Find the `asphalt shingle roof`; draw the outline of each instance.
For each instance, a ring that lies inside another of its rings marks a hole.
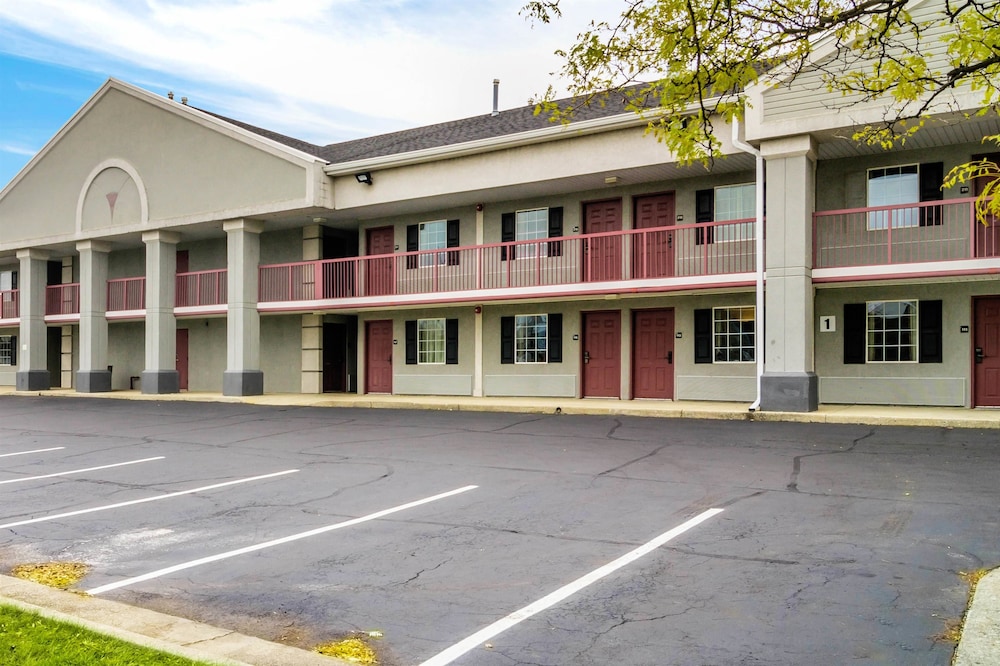
[[[210,115],[264,137],[335,164],[369,158],[393,155],[515,134],[551,126],[552,122],[546,113],[535,115],[533,104],[501,111],[498,115],[487,114],[369,137],[321,146],[206,111]],[[579,106],[573,118],[578,121],[611,116],[627,113],[619,93],[610,97],[604,105],[597,103]],[[561,100],[560,107],[568,100]]]

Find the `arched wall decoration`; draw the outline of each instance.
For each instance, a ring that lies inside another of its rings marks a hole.
[[[125,176],[119,185],[113,185],[110,190],[103,193],[108,205],[110,226],[113,226],[115,211],[121,192],[128,186],[129,182],[133,183],[138,193],[139,205],[139,222],[142,226],[148,224],[149,215],[148,208],[148,199],[145,186],[137,170],[130,163],[121,159],[113,158],[104,161],[96,166],[85,180],[80,192],[76,212],[76,231],[81,234],[84,230],[84,210],[88,195],[99,176],[110,169],[117,169],[124,172]]]

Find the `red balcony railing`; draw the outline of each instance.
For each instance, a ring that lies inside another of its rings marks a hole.
[[[107,285],[107,312],[135,311],[145,309],[145,277],[131,277],[108,280]]]
[[[176,275],[176,307],[183,307],[217,305],[223,305],[227,303],[227,269],[181,273]]]
[[[632,281],[745,273],[755,271],[754,219],[576,236],[407,253],[260,266],[259,302],[294,301],[564,285],[597,282]]]
[[[0,291],[0,319],[14,319],[19,317],[19,290],[8,290]]]
[[[991,218],[986,226],[975,219],[974,198],[956,200],[819,212],[814,214],[814,268],[833,268],[925,262],[936,262],[1000,256],[1000,221]]]
[[[46,286],[46,302],[45,315],[64,315],[79,314],[79,306],[80,302],[79,295],[79,283],[73,283],[69,284]]]

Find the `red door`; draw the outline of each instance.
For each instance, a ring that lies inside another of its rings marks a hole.
[[[366,393],[392,393],[393,322],[390,320],[366,321]]]
[[[381,258],[368,259],[366,275],[367,283],[367,295],[385,295],[394,293],[395,286],[394,273],[394,267],[395,257],[385,256]],[[379,227],[381,228],[368,229],[366,233],[366,240],[367,256],[390,255],[394,254],[394,227]]]
[[[986,298],[975,300],[974,369],[974,406],[1000,406],[1000,298]]]
[[[674,380],[673,367],[674,339],[674,309],[643,310],[634,312],[633,333],[633,394],[634,398],[673,399]]]
[[[621,344],[620,311],[584,313],[583,368],[583,397],[620,397],[621,377]]]
[[[621,234],[584,239],[585,254],[584,281],[599,281],[618,280],[622,279]],[[622,207],[621,200],[588,203],[584,205],[584,234],[597,234],[622,231]]]
[[[176,369],[178,373],[179,390],[188,390],[189,364],[189,333],[188,329],[176,329]]]
[[[634,202],[635,229],[651,230],[636,236],[633,248],[633,275],[637,278],[669,277],[674,275],[674,252],[673,248],[675,231],[669,228],[675,225],[675,198],[673,193],[636,198]]]

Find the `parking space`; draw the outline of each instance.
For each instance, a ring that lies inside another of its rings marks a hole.
[[[230,405],[4,397],[0,402],[0,561],[3,570],[28,561],[73,560],[92,566],[80,590],[301,646],[358,630],[379,630],[382,664],[396,665],[842,663],[948,664],[953,646],[935,638],[964,608],[965,588],[957,572],[999,563],[995,432],[599,417],[278,408]]]

